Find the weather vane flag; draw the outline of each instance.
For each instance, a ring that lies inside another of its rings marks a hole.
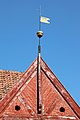
[[[43,32],[41,30],[41,23],[51,24],[50,23],[50,18],[41,16],[41,12],[40,11],[39,23],[39,32],[38,30],[37,35],[40,39],[43,35]],[[39,38],[39,42],[40,44],[40,40]]]
[[[40,22],[41,22],[45,23],[50,24],[50,18],[45,17],[41,16],[40,17]]]

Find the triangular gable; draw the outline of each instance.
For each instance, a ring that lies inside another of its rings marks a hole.
[[[41,73],[42,87],[42,91],[43,109],[43,118],[49,117],[53,117],[50,119],[60,119],[64,120],[65,119],[69,119],[78,120],[80,117],[80,111],[79,107],[72,98],[60,82],[57,78],[52,72],[46,64],[41,57]],[[16,114],[19,118],[20,116],[27,117],[33,117],[37,116],[37,82],[37,58],[23,75],[20,79],[19,81],[6,96],[4,99],[0,104],[0,115],[4,116],[5,114],[6,116],[6,117],[11,115],[11,117],[15,115],[16,117]],[[20,110],[15,110],[18,109]]]

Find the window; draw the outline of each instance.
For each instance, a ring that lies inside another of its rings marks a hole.
[[[18,105],[16,105],[15,108],[16,111],[19,111],[20,110],[20,106]]]
[[[61,107],[60,110],[60,112],[65,112],[65,108],[63,107]]]

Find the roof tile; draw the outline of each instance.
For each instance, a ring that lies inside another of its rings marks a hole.
[[[0,101],[4,98],[7,93],[18,81],[23,74],[22,72],[11,71],[5,70],[0,70]]]

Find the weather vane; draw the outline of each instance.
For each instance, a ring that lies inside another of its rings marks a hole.
[[[43,17],[41,14],[41,7],[40,5],[40,9],[39,22],[39,31],[37,33],[38,38],[39,36],[39,41],[38,48],[40,48],[40,39],[43,35],[43,31],[41,29],[41,23],[44,23],[49,24],[50,22],[50,18],[46,17]],[[37,51],[40,52],[40,50]]]
[[[39,31],[37,33],[38,39],[39,37],[38,50],[38,55],[37,68],[37,98],[38,96],[37,101],[37,110],[38,114],[42,114],[43,109],[42,111],[43,108],[42,103],[42,89],[41,76],[41,59],[40,61],[41,57],[41,51],[40,40],[43,35],[43,31],[41,29],[41,24],[42,22],[45,23],[49,24],[50,22],[49,21],[50,19],[46,17],[41,16],[41,8],[40,6],[40,10],[39,23]]]

